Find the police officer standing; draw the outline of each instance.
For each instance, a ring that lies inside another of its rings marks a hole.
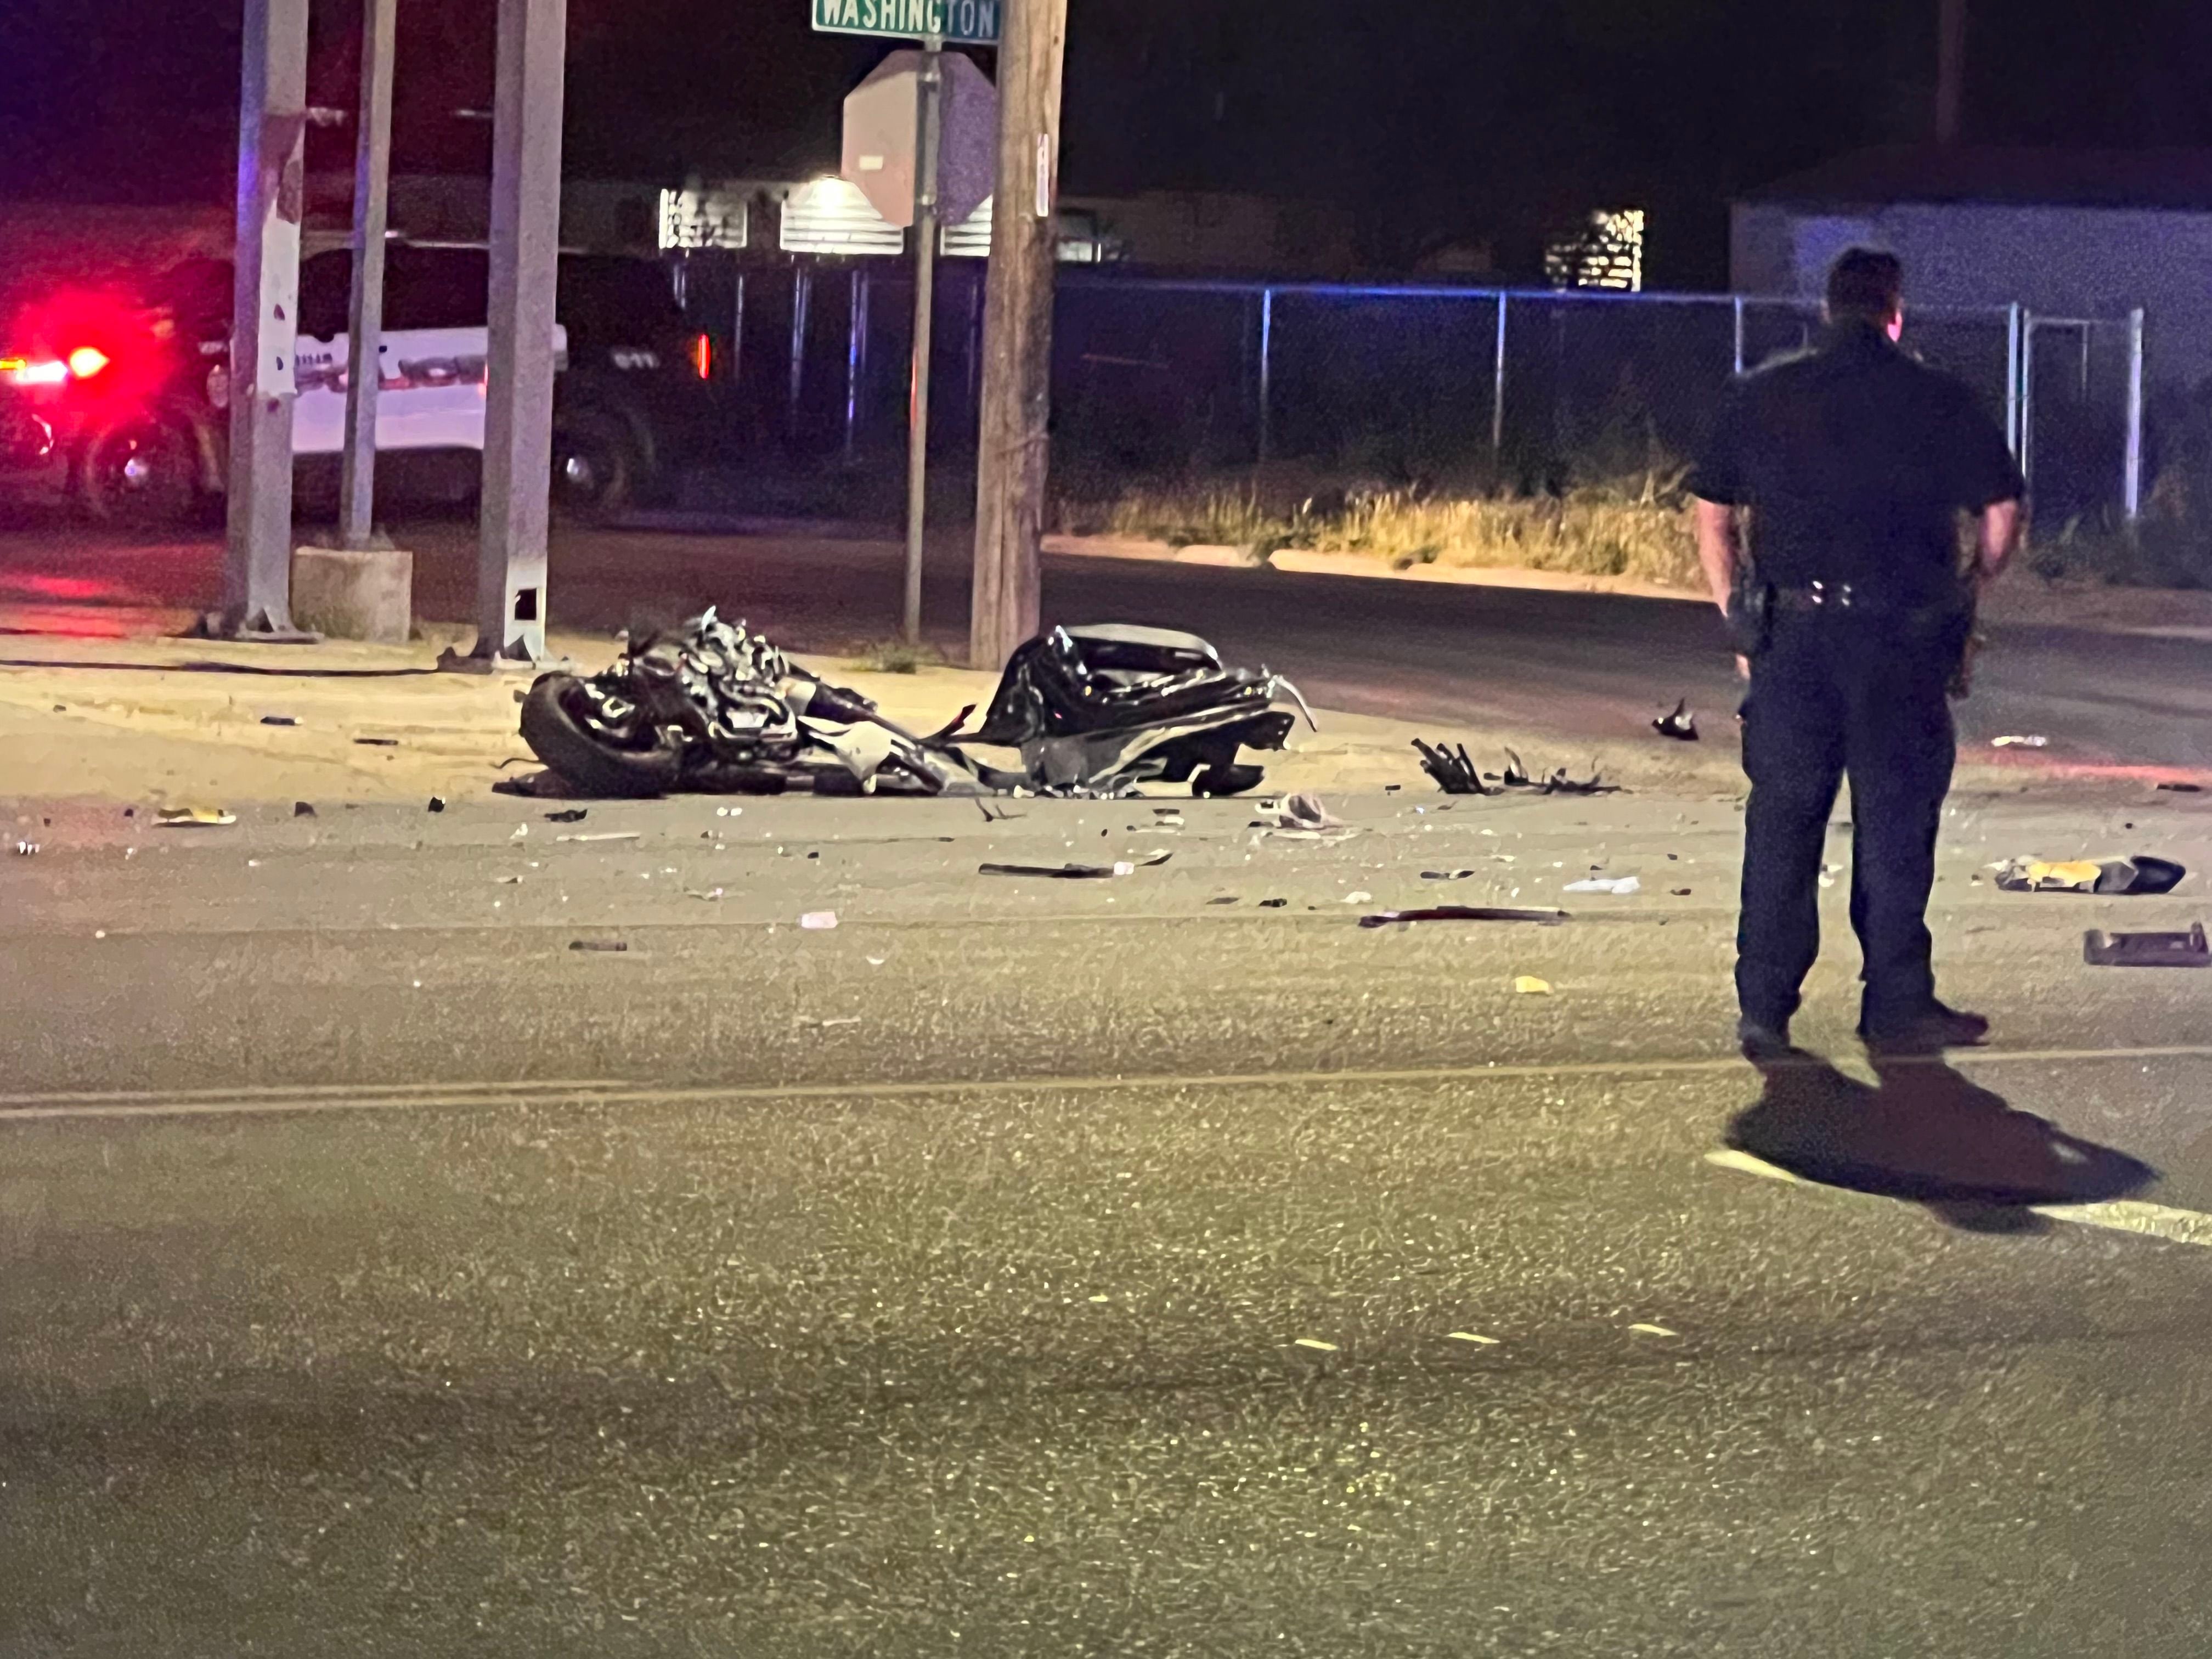
[[[1745,659],[1750,686],[1743,713],[1743,763],[1750,781],[1735,976],[1742,1051],[1757,1063],[1790,1054],[1789,1026],[1819,946],[1818,895],[1825,836],[1841,779],[1850,779],[1853,842],[1850,915],[1863,957],[1860,1034],[1875,1054],[1927,1054],[1982,1041],[1989,1023],[1936,1000],[1926,917],[1942,806],[1950,784],[1956,746],[1948,696],[1968,644],[1978,591],[2002,569],[2016,544],[2024,482],[1998,430],[1966,386],[1900,351],[1902,267],[1890,254],[1854,248],[1836,261],[1827,282],[1827,328],[1815,348],[1763,368],[1735,385],[1691,479],[1701,565]],[[1960,514],[1973,518],[1973,553],[1962,561]]]

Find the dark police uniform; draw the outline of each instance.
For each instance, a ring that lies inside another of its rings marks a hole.
[[[2025,484],[1999,431],[1964,384],[1918,363],[1870,324],[1835,324],[1814,349],[1767,366],[1736,384],[1686,488],[1703,501],[1747,508],[1748,576],[1740,576],[1738,612],[1770,602],[1744,707],[1743,759],[1750,781],[1735,983],[1746,1020],[1785,1030],[1818,950],[1818,889],[1826,830],[1841,777],[1850,778],[1854,831],[1850,917],[1863,954],[1862,1030],[1893,1030],[1929,1012],[1936,1000],[1926,918],[1942,805],[1949,787],[1956,747],[1947,691],[1972,626],[1972,605],[1961,577],[1957,515],[2021,496]]]

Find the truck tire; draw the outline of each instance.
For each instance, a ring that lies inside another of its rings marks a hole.
[[[553,431],[551,490],[554,509],[564,520],[584,524],[604,523],[631,506],[641,483],[641,465],[632,434],[619,418],[600,410],[582,410],[559,416]]]
[[[562,778],[588,794],[610,798],[649,798],[664,794],[677,782],[681,757],[670,748],[632,750],[612,747],[581,726],[568,708],[568,699],[581,685],[573,675],[554,673],[540,676],[525,696],[520,717],[520,735],[538,757]]]

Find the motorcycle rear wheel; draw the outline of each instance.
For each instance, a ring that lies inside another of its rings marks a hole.
[[[677,781],[682,757],[675,749],[629,750],[613,746],[583,726],[570,707],[571,699],[580,696],[583,684],[571,674],[541,675],[526,693],[520,712],[520,733],[533,752],[556,774],[589,795],[613,798],[650,798],[665,793]]]

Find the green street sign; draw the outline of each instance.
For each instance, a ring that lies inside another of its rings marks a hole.
[[[818,31],[924,40],[934,35],[946,41],[994,46],[999,41],[1003,0],[811,0],[813,29]]]

